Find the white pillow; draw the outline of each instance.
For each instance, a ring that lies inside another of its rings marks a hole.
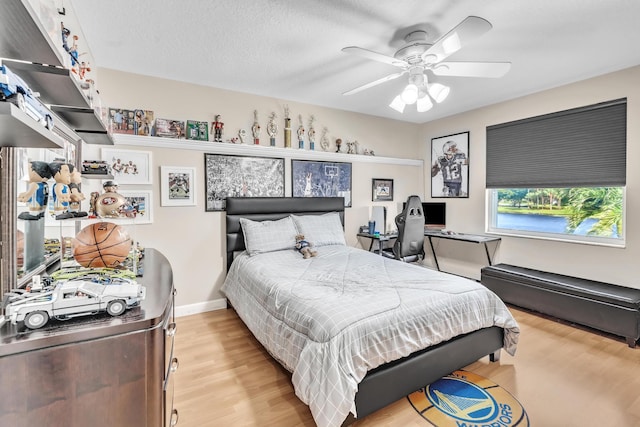
[[[339,245],[346,245],[344,234],[344,230],[340,219],[340,215],[336,212],[331,212],[323,215],[306,215],[302,216],[292,215],[292,217],[299,234],[303,234],[306,240],[310,242],[312,246]]]
[[[254,221],[244,218],[240,218],[240,223],[242,227],[243,231],[246,250],[251,256],[256,254],[294,248],[297,231],[291,217],[286,217],[279,220],[269,221]]]

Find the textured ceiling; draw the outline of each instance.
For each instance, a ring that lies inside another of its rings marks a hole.
[[[76,11],[96,66],[209,86],[412,122],[422,123],[580,80],[640,64],[640,0],[387,0],[379,1],[357,0],[61,0]],[[482,17],[493,25],[493,29],[449,57],[450,61],[511,61],[513,66],[506,76],[498,79],[429,76],[430,80],[451,86],[451,93],[447,99],[427,112],[417,114],[415,106],[408,106],[402,115],[387,106],[408,82],[402,77],[349,96],[342,96],[344,92],[397,71],[397,67],[341,52],[342,47],[357,46],[391,56],[402,44],[402,38],[409,28],[427,29],[430,40],[435,41],[470,15]]]

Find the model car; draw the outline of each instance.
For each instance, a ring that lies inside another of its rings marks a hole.
[[[108,164],[104,161],[94,160],[85,160],[82,164],[82,174],[96,174],[105,175],[109,174],[109,168]]]
[[[53,129],[53,117],[51,112],[42,103],[38,98],[40,93],[33,92],[23,79],[13,72],[5,65],[0,65],[0,100],[12,102],[33,119],[41,123],[48,129]]]
[[[15,325],[22,321],[28,329],[37,329],[46,325],[50,318],[61,320],[67,320],[75,317],[95,314],[105,311],[112,316],[122,315],[127,309],[139,305],[145,298],[146,292],[145,287],[139,284],[135,280],[119,279],[117,284],[105,284],[84,280],[60,280],[39,290],[26,291],[22,290],[14,290],[5,294],[4,304],[6,320]]]

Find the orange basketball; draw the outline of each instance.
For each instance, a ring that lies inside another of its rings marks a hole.
[[[76,262],[85,267],[105,267],[114,268],[119,266],[122,261],[128,256],[132,243],[130,237],[124,228],[116,224],[109,222],[99,222],[84,227],[76,236],[73,243],[73,254]]]

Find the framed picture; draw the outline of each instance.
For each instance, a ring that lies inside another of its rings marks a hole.
[[[127,200],[133,207],[136,213],[135,219],[117,219],[118,223],[145,224],[150,224],[153,222],[152,201],[152,190],[124,190],[118,189],[118,193],[127,199]]]
[[[177,139],[185,137],[185,121],[167,119],[157,118],[155,120],[155,124],[152,130],[152,136],[167,138],[172,138]]]
[[[184,167],[162,166],[160,175],[161,183],[161,206],[192,206],[196,205],[195,194],[195,168],[189,167]]]
[[[119,185],[126,184],[151,184],[151,152],[147,151],[127,150],[123,150],[112,148],[102,148],[102,159],[110,166],[112,175]]]
[[[393,179],[378,179],[374,178],[372,181],[372,201],[393,201]]]
[[[284,197],[284,158],[251,157],[205,153],[205,185],[206,211],[220,211],[226,209],[225,201],[227,197]]]
[[[112,133],[117,133],[148,136],[150,133],[152,125],[154,121],[154,111],[138,109],[130,110],[113,107],[107,109],[108,115],[108,122],[109,128]]]
[[[196,121],[191,120],[187,120],[186,139],[204,141],[208,141],[208,122]]]
[[[352,163],[333,162],[300,160],[291,159],[292,171],[291,170],[292,181],[292,197],[344,197],[345,207],[351,207],[352,203],[351,197],[352,179]]]
[[[469,185],[469,132],[460,133],[431,139],[431,198],[469,198]]]

